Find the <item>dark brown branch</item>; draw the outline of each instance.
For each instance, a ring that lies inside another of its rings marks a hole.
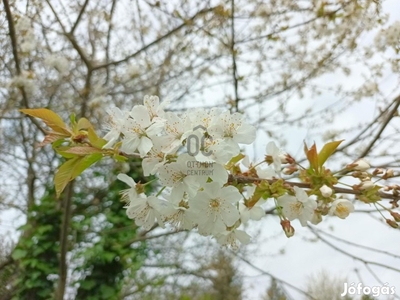
[[[380,118],[388,111],[391,106],[395,103],[396,99],[386,107],[379,115],[366,126],[365,127],[358,135],[344,145],[338,148],[337,151],[338,152],[342,151],[352,145],[359,141],[362,135],[367,132],[368,129],[374,124],[379,121]],[[361,155],[360,158],[362,157]]]
[[[89,71],[93,70],[91,61],[87,58],[85,54],[81,48],[78,44],[73,34],[66,31],[66,30],[59,17],[57,13],[51,4],[49,0],[46,0],[47,3],[52,11],[64,34],[68,39],[71,43],[74,48],[77,52]]]
[[[84,12],[89,1],[90,0],[86,0],[81,9],[77,18],[77,19],[74,24],[70,31],[70,33],[72,36],[79,23]]]
[[[17,41],[15,29],[13,19],[8,0],[3,0],[3,3],[5,8],[9,29],[9,31],[11,42],[15,65],[17,71],[18,76],[19,75],[21,74],[19,58],[17,48]]]
[[[371,251],[394,257],[395,258],[400,258],[400,255],[399,255],[378,249],[367,246],[361,245],[348,240],[343,239],[326,232],[320,229],[318,229],[314,228],[313,230],[336,240],[344,243],[348,245],[352,245],[353,246]]]
[[[231,43],[230,48],[232,60],[232,73],[234,88],[235,100],[234,98],[235,108],[236,112],[239,112],[239,105],[238,86],[237,69],[235,43],[235,22],[234,24],[235,16],[235,5],[234,0],[231,0]]]
[[[3,3],[5,8],[7,20],[9,28],[9,32],[11,41],[12,49],[17,75],[21,75],[20,61],[19,59],[17,45],[17,38],[16,34],[12,15],[10,7],[8,0],[4,0]],[[27,108],[29,108],[29,105],[27,96],[24,87],[21,87],[20,90],[22,94],[23,101],[23,105]],[[39,122],[34,118],[30,116],[28,116],[28,117],[37,128],[44,134],[46,134],[46,131],[41,127]]]
[[[71,216],[72,212],[71,209],[72,204],[73,188],[74,183],[72,180],[69,184],[66,190],[65,196],[63,200],[62,206],[63,214],[61,230],[60,239],[60,250],[59,273],[59,277],[57,289],[56,294],[56,300],[63,300],[64,298],[65,291],[67,280],[67,275],[68,267],[67,263],[68,243],[68,238]]]
[[[307,226],[314,235],[323,242],[335,250],[345,255],[361,262],[365,264],[373,265],[392,270],[400,273],[400,269],[387,265],[377,262],[365,260],[350,253],[341,249],[324,238],[319,234],[316,231],[311,225],[307,225]]]
[[[263,179],[252,177],[241,176],[237,176],[229,175],[229,177],[228,182],[247,183],[253,183],[257,182],[266,181],[270,184],[272,184],[277,181],[279,180],[277,179]],[[356,195],[361,195],[362,191],[346,188],[336,187],[332,187],[333,190],[337,193],[349,194]],[[290,185],[291,186],[295,186],[307,189],[312,189],[311,184],[307,183],[295,182],[285,181],[284,179],[284,184]],[[400,199],[400,197],[389,193],[386,193],[382,191],[378,191],[378,195],[382,198],[387,199]]]
[[[234,251],[231,250],[230,252],[248,265],[252,268],[260,272],[261,274],[266,275],[278,282],[279,282],[297,291],[306,296],[307,296],[307,299],[317,300],[308,293],[297,287],[283,280],[276,277],[270,273],[266,271],[265,271],[252,263],[248,260]]]
[[[137,237],[128,242],[123,246],[128,247],[134,243],[158,238],[175,234],[182,232],[184,230],[170,231],[166,232],[150,236],[145,235],[153,229],[159,227],[155,225],[151,230],[140,233]]]
[[[216,7],[211,7],[213,8],[204,9],[198,12],[193,16],[190,18],[186,20],[181,24],[170,31],[166,34],[157,39],[143,47],[139,50],[123,59],[116,61],[103,64],[99,65],[93,67],[93,70],[97,70],[103,68],[113,65],[118,65],[125,62],[129,61],[130,59],[135,57],[148,49],[164,40],[171,36],[183,28],[189,25],[195,19],[201,15],[214,10],[215,8]]]
[[[394,116],[398,115],[397,114],[397,111],[400,105],[400,96],[399,96],[393,101],[395,101],[395,105],[388,115],[387,116],[380,129],[375,136],[368,146],[364,150],[361,154],[360,157],[362,157],[366,156],[378,140],[385,129]]]
[[[108,64],[110,59],[109,58],[110,53],[109,49],[110,47],[111,33],[113,26],[112,20],[116,5],[116,0],[113,0],[110,12],[109,21],[109,26],[107,34],[106,51],[105,49],[106,55],[106,63]],[[110,68],[106,67],[106,84],[108,84],[110,75],[109,73],[109,69]]]
[[[276,30],[267,34],[258,36],[253,38],[246,39],[246,40],[239,41],[236,43],[246,43],[261,39],[270,38],[279,33],[300,27],[306,25],[315,21],[321,18],[322,17],[327,17],[335,15],[335,14],[341,10],[343,8],[339,8],[322,16],[319,16],[315,17],[303,22],[295,24],[289,27],[282,29]],[[348,4],[349,3],[345,4],[348,5]]]

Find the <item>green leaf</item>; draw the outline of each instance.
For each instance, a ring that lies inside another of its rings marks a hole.
[[[92,124],[85,118],[80,118],[77,124],[77,129],[78,131],[83,130],[89,130],[87,129],[92,128]]]
[[[102,153],[95,153],[85,156],[75,157],[67,161],[62,165],[58,169],[54,179],[56,192],[58,198],[62,192],[65,188],[67,184],[78,176],[86,169],[93,164],[98,161],[102,158]]]
[[[63,147],[54,148],[55,151],[59,154],[65,158],[69,159],[74,158],[78,156],[77,154],[66,152],[72,147],[68,146],[61,146]]]
[[[71,147],[68,149],[63,151],[63,153],[78,155],[83,156],[81,155],[86,155],[96,153],[102,153],[102,150],[100,149],[88,146],[74,146],[76,147]]]
[[[76,117],[75,113],[72,113],[70,117],[70,121],[73,128],[76,124]]]
[[[341,141],[335,141],[325,144],[318,155],[318,161],[320,168],[325,163],[328,158],[332,155],[343,140],[339,140]]]
[[[116,154],[116,155],[113,156],[116,161],[119,162],[124,162],[128,160],[128,158],[124,156]]]
[[[39,144],[40,147],[44,146],[48,144],[52,144],[58,141],[59,141],[63,142],[66,137],[64,134],[62,134],[55,132],[49,132],[45,137],[43,141]]]
[[[241,153],[239,153],[239,154],[231,159],[228,163],[228,165],[232,165],[231,164],[233,165],[239,162],[239,161],[245,157],[245,155]]]
[[[27,255],[27,251],[22,249],[15,249],[12,254],[12,258],[15,260],[18,260],[26,256]]]
[[[89,140],[93,147],[101,148],[108,142],[102,138],[98,137],[98,136],[92,127],[91,127],[89,128],[88,129],[88,136]]]
[[[71,132],[70,131],[59,115],[48,109],[42,108],[38,108],[40,109],[21,109],[19,110],[23,113],[43,120],[47,126],[48,126],[58,133],[63,135],[66,136],[71,136]]]
[[[103,156],[102,153],[95,153],[81,158],[80,162],[73,171],[71,180],[75,179],[78,176],[86,169],[90,167],[93,164],[102,159]]]

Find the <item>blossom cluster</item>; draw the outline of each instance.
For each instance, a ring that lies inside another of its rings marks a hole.
[[[240,144],[252,144],[257,136],[255,127],[245,122],[243,115],[216,108],[210,110],[198,109],[179,114],[166,110],[168,102],[160,103],[157,96],[145,96],[143,105],[135,105],[130,112],[114,108],[109,110],[109,131],[103,138],[108,142],[103,148],[117,148],[122,154],[139,156],[142,160],[142,168],[145,176],[156,175],[163,186],[157,194],[146,195],[142,184],[136,182],[125,174],[119,174],[118,178],[130,187],[122,192],[123,198],[127,203],[126,210],[128,217],[134,219],[137,225],[147,230],[153,227],[156,221],[162,228],[167,223],[179,230],[190,230],[196,228],[200,234],[215,237],[219,243],[236,248],[239,243],[248,243],[251,237],[243,230],[248,220],[259,220],[266,214],[262,204],[266,201],[262,198],[253,198],[258,183],[262,180],[278,180],[284,172],[290,172],[290,167],[282,169],[282,164],[294,163],[293,158],[283,152],[272,142],[268,143],[266,150],[267,154],[265,160],[259,164],[252,165],[246,156],[238,156],[241,152]],[[294,230],[289,222],[297,218],[303,227],[309,222],[316,224],[322,220],[322,215],[334,215],[344,219],[354,210],[353,203],[344,199],[337,199],[330,187],[325,185],[320,188],[319,197],[310,195],[304,190],[296,186],[275,197],[277,211],[281,219],[282,226],[287,236],[293,235]],[[260,181],[250,182],[240,188],[228,179],[234,175],[228,165],[237,156],[242,165]],[[357,168],[357,163],[352,167]]]
[[[29,52],[35,49],[37,43],[33,28],[29,19],[23,16],[17,20],[15,27],[15,29],[18,35],[21,40],[20,47],[22,52]]]

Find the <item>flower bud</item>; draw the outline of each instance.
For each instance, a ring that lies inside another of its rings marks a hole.
[[[291,225],[289,220],[282,220],[281,223],[282,228],[284,231],[286,236],[289,238],[293,236],[295,232],[295,230]]]
[[[281,162],[281,163],[285,164],[288,163],[287,157],[286,154],[279,154],[279,158]]]
[[[333,202],[329,211],[330,216],[331,215],[335,215],[342,219],[344,219],[349,216],[350,213],[354,211],[354,205],[349,201],[345,199],[338,199]]]
[[[385,171],[381,168],[377,168],[371,173],[375,176],[381,174],[385,173],[383,172]]]
[[[388,219],[386,219],[386,223],[391,226],[391,227],[396,229],[400,227],[399,226],[395,221]]]
[[[394,172],[393,169],[388,169],[384,175],[381,177],[384,179],[386,179],[390,178],[394,176]]]
[[[298,171],[298,167],[294,165],[291,165],[283,169],[283,174],[287,175],[291,175],[295,172]]]
[[[332,189],[325,185],[324,185],[319,189],[323,197],[327,197],[326,198],[331,196],[332,194]]]
[[[367,171],[370,167],[370,163],[369,165],[368,161],[363,158],[356,160],[353,164],[357,165],[353,168],[356,170],[361,171]]]
[[[369,190],[373,188],[375,186],[373,182],[369,180],[365,181],[364,181],[357,185],[353,185],[353,189],[356,190]]]
[[[316,225],[320,223],[321,221],[322,223],[322,216],[320,212],[314,211],[314,213],[311,220],[309,221],[313,224]]]
[[[396,212],[390,211],[391,216],[393,217],[396,222],[400,222],[400,214]]]

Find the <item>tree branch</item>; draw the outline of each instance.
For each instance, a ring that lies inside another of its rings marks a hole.
[[[380,267],[389,269],[393,271],[400,272],[400,269],[387,265],[377,262],[372,261],[368,261],[356,256],[352,255],[352,254],[341,249],[335,245],[328,241],[319,234],[316,231],[311,225],[307,225],[307,226],[314,235],[323,242],[335,250],[343,254],[361,262],[365,264],[375,265]]]
[[[308,293],[293,285],[283,280],[278,278],[271,274],[265,271],[252,263],[248,260],[237,253],[231,250],[229,251],[233,254],[248,265],[254,269],[258,271],[264,275],[266,275],[275,280],[295,290],[308,297],[307,299],[317,300]]]
[[[56,294],[56,300],[63,300],[64,298],[65,291],[67,280],[67,276],[68,266],[67,262],[68,244],[68,238],[71,216],[72,211],[71,210],[72,203],[73,189],[74,182],[72,180],[69,184],[66,190],[65,196],[63,200],[63,207],[62,205],[63,215],[60,238],[60,250],[59,273],[59,277],[57,289]]]
[[[188,25],[189,24],[195,19],[199,16],[208,12],[212,11],[216,8],[215,7],[211,7],[213,8],[204,9],[198,12],[193,16],[190,18],[186,20],[181,24],[170,31],[166,34],[150,43],[143,47],[139,50],[123,59],[99,65],[93,67],[93,70],[97,70],[103,68],[113,65],[115,66],[128,61],[155,45],[166,39]]]
[[[395,106],[393,108],[387,116],[380,129],[375,136],[368,146],[364,150],[361,154],[360,157],[362,157],[366,156],[380,137],[383,132],[393,117],[397,115],[397,111],[400,105],[400,96],[399,96],[393,101],[395,102]]]
[[[12,48],[16,71],[17,71],[17,75],[21,75],[20,61],[19,59],[17,45],[17,38],[16,34],[12,15],[10,7],[8,0],[3,0],[4,8],[5,8],[8,25]],[[23,100],[23,104],[26,108],[30,108],[29,107],[27,96],[24,87],[21,87],[20,89],[22,96]],[[39,122],[34,118],[30,116],[27,116],[38,129],[44,134],[46,134],[46,131],[41,127]]]
[[[239,103],[238,88],[237,67],[236,59],[235,40],[235,22],[234,24],[235,16],[235,5],[234,0],[231,0],[231,43],[230,48],[232,60],[232,74],[234,87],[235,101],[234,99],[236,113],[237,112],[239,112]]]
[[[247,183],[253,183],[257,182],[266,181],[270,184],[272,184],[280,179],[264,179],[252,177],[240,176],[229,175],[228,182]],[[336,187],[332,187],[332,188],[336,193],[340,193],[356,195],[361,195],[362,191],[345,188]],[[284,179],[284,184],[287,184],[291,186],[295,186],[303,188],[310,189],[312,188],[311,184],[307,183],[295,182],[285,181]],[[400,199],[400,196],[396,196],[392,194],[383,192],[384,191],[378,191],[377,193],[381,198],[388,199],[392,199],[396,200]]]
[[[81,9],[77,18],[77,19],[74,24],[70,31],[70,33],[72,36],[79,23],[84,12],[89,1],[90,0],[86,0]]]

